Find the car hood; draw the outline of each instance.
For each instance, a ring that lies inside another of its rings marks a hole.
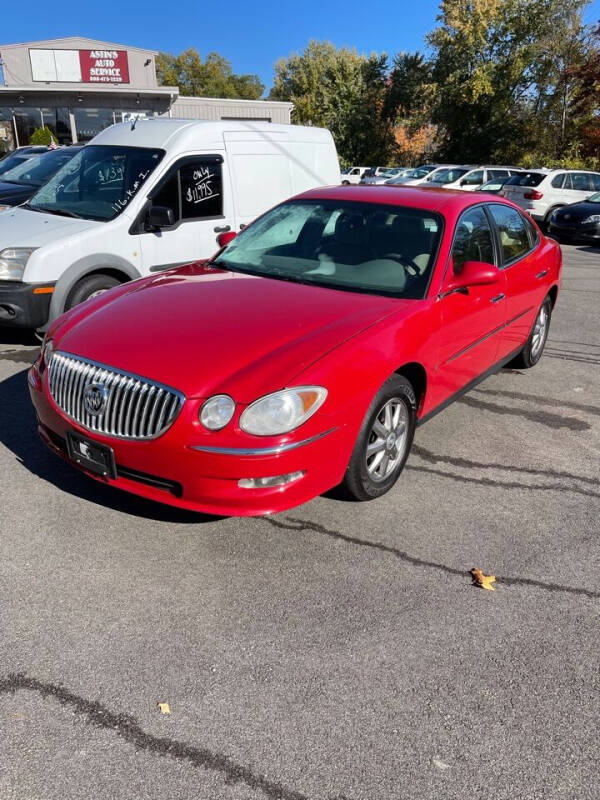
[[[26,200],[34,194],[36,187],[27,186],[3,181],[0,178],[0,205],[16,205]]]
[[[251,402],[262,394],[284,387],[308,366],[345,341],[398,309],[400,300],[306,285],[224,271],[197,265],[174,270],[130,284],[131,289],[117,288],[113,297],[99,298],[69,312],[54,334],[55,348],[170,385],[189,396],[206,397],[219,392],[231,393],[238,402]]]
[[[55,241],[62,235],[66,236],[76,234],[94,225],[103,224],[87,220],[81,220],[31,211],[24,208],[17,207],[0,214],[0,251],[7,247],[39,247]]]

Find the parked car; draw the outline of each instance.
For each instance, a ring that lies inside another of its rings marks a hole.
[[[46,149],[41,153],[32,155],[3,174],[0,180],[0,212],[11,206],[18,205],[26,201],[81,149],[81,147],[71,146],[50,150]]]
[[[355,184],[359,184],[361,178],[368,169],[368,167],[358,167],[350,167],[342,171],[341,176],[342,178],[341,183],[344,185]]]
[[[419,185],[426,186],[435,181],[438,176],[448,169],[457,166],[455,165],[446,164],[444,165],[438,165],[429,171],[427,175],[419,178],[411,178],[406,181],[404,185],[411,186],[415,186]]]
[[[45,146],[24,146],[11,151],[0,159],[0,176],[2,176],[11,169],[34,155],[47,152],[48,148]]]
[[[589,171],[561,170],[541,170],[528,171],[509,180],[503,188],[502,194],[525,210],[537,221],[544,224],[548,223],[553,213],[560,207],[585,200],[591,193],[600,191],[600,173]]]
[[[509,179],[509,177],[493,178],[487,181],[474,189],[478,192],[483,192],[495,194],[500,194],[505,184]]]
[[[367,173],[361,178],[360,185],[383,185],[390,179],[399,177],[407,171],[407,168],[401,167],[397,167],[395,168],[388,168],[377,174],[370,175]]]
[[[122,282],[214,254],[217,234],[246,225],[262,212],[295,193],[319,185],[340,183],[339,165],[331,132],[314,127],[236,121],[204,122],[163,118],[117,124],[103,131],[71,159],[25,205],[0,213],[0,324],[40,329],[67,309]]]
[[[460,189],[466,191],[473,191],[484,183],[494,178],[510,177],[512,175],[518,175],[521,171],[515,167],[493,166],[472,166],[464,165],[459,167],[449,169],[436,175],[431,181],[432,185],[440,186],[446,189]]]
[[[385,183],[391,185],[402,185],[406,184],[415,185],[424,180],[437,168],[433,164],[420,167],[414,168],[410,168],[403,170],[401,174],[386,180]]]
[[[503,199],[468,193],[407,189],[332,187],[308,191],[270,210],[248,227],[209,261],[150,276],[116,288],[66,313],[50,326],[40,355],[28,375],[42,439],[51,449],[97,479],[151,499],[202,512],[243,515],[279,512],[308,500],[341,483],[358,501],[380,497],[394,485],[408,457],[415,428],[507,362],[531,368],[543,351],[560,282],[561,250],[520,209]]]
[[[588,197],[585,201],[564,206],[554,211],[549,220],[549,234],[561,242],[585,242],[600,245],[600,191]]]

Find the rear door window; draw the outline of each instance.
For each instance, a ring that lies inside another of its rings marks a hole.
[[[488,207],[497,229],[504,265],[508,265],[526,254],[532,247],[525,221],[519,212],[512,208],[498,204],[493,204]]]
[[[596,192],[600,192],[600,175],[598,175],[594,172],[590,172],[590,180],[592,184],[592,191]]]

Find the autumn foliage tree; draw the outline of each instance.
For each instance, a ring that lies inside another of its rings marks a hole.
[[[262,97],[265,87],[256,74],[235,74],[229,61],[217,53],[211,52],[203,59],[195,48],[191,48],[178,55],[167,53],[159,53],[156,60],[158,81],[163,85],[179,87],[182,96],[198,96],[249,99],[253,100]]]

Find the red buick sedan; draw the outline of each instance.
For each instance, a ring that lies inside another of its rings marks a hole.
[[[406,462],[416,427],[510,360],[523,368],[533,366],[542,354],[560,284],[561,252],[518,207],[500,198],[441,190],[382,187],[337,187],[310,191],[279,205],[254,222],[209,261],[160,273],[123,285],[72,309],[53,323],[28,378],[42,438],[49,447],[96,479],[151,499],[202,512],[242,515],[275,513],[309,500],[340,483],[358,501],[380,497],[394,485]]]

